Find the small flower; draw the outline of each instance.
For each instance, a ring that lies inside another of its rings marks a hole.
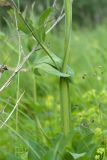
[[[98,137],[102,135],[102,131],[101,128],[96,128],[94,133],[96,134],[94,135]]]
[[[105,149],[100,147],[100,148],[97,149],[95,157],[95,160],[102,160],[105,154]]]
[[[95,160],[100,160],[100,155],[95,155]]]
[[[97,113],[96,112],[96,108],[94,107],[89,109],[89,114]]]
[[[48,107],[51,108],[52,104],[53,106],[54,97],[50,95],[49,94],[46,98],[45,102]]]
[[[93,89],[91,90],[90,90],[83,95],[83,97],[87,102],[88,100],[88,102],[93,100],[96,96],[96,91],[97,90]]]
[[[103,148],[98,148],[97,150],[97,154],[103,155],[105,153],[105,149]]]

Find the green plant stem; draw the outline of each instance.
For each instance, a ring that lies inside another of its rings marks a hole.
[[[35,75],[33,73],[33,86],[34,90],[33,88],[34,94],[34,102],[36,105],[37,101],[37,92],[36,79]]]
[[[15,21],[16,23],[16,27],[18,38],[18,43],[19,47],[18,54],[18,63],[17,65],[18,67],[21,61],[21,39],[20,34],[18,30],[18,24],[16,15],[16,11],[14,10]],[[17,106],[16,111],[16,131],[18,134],[19,130],[19,124],[18,126],[19,120],[19,106]],[[17,90],[16,99],[18,100],[19,95],[20,91],[20,73],[18,73],[17,78]],[[15,154],[18,155],[16,154],[20,151],[18,151],[19,145],[17,137],[16,138],[16,142],[15,147],[16,145],[15,150]],[[18,4],[19,4],[19,0],[18,0]]]
[[[69,98],[69,83],[66,81],[67,80],[61,77],[60,80],[60,93],[61,107],[61,111],[62,125],[62,129],[64,133],[65,137],[69,132],[70,128],[70,113]]]
[[[69,83],[67,79],[68,78],[65,78],[61,77],[60,80],[60,95],[61,105],[61,109],[62,125],[63,131],[65,136],[69,133],[70,129],[70,100],[69,87]],[[66,0],[64,1],[65,11],[65,38],[64,45],[65,43],[64,50],[64,57],[63,61],[62,72],[66,73],[66,70],[68,62],[70,56],[70,52],[69,48],[70,48],[71,30],[72,15],[72,11],[71,0]]]
[[[18,8],[13,0],[11,0],[12,3],[18,14],[27,28],[29,30],[33,37],[38,43],[45,52],[51,59],[57,68],[57,65],[52,56],[49,49],[42,43],[41,42],[38,38],[36,34],[32,29],[25,19],[23,18],[22,14]]]

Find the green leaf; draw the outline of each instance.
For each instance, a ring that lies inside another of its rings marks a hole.
[[[22,19],[18,13],[17,15],[17,19],[18,25],[18,29],[22,31],[27,34],[31,33],[30,32],[29,30]]]
[[[28,160],[40,160],[41,158],[44,154],[44,150],[42,146],[38,143],[36,141],[30,140],[29,143],[31,147],[32,145],[32,147],[35,152],[32,152],[32,150],[29,150],[28,155]],[[35,155],[35,153],[36,153],[36,154]]]
[[[38,38],[41,42],[44,42],[45,40],[45,35],[46,37],[45,31],[45,27],[43,25],[41,26],[35,30],[35,32]]]
[[[35,75],[36,76],[41,76],[40,71],[39,73],[38,69],[34,68],[33,72]]]
[[[70,77],[70,75],[65,73],[63,73],[53,67],[49,64],[43,63],[37,65],[34,67],[42,70],[49,74],[50,74],[60,77]]]
[[[39,26],[44,25],[45,21],[46,21],[50,14],[53,10],[51,7],[47,9],[41,14],[41,15],[39,19],[38,25],[41,25]]]
[[[87,154],[85,153],[79,153],[81,154],[73,153],[69,152],[72,156],[74,159],[78,159],[85,156]]]
[[[61,160],[73,160],[73,159],[72,155],[68,152],[65,152],[62,157]]]
[[[43,160],[53,160],[52,157],[53,153],[53,149],[50,149],[50,150],[46,152],[46,154],[40,159]],[[54,160],[55,160],[55,159],[54,158]]]
[[[49,16],[52,11],[52,8],[49,8],[45,10],[41,15],[38,22],[38,26],[35,31],[35,32],[38,37],[38,38],[41,42],[45,41],[45,35],[46,37],[45,30],[45,22]]]
[[[24,22],[20,16],[18,14],[18,29],[19,29],[25,33],[27,34],[31,34],[31,31],[27,28],[29,27],[27,27],[28,24],[30,28],[33,32],[34,29],[32,24],[32,20],[28,19],[29,20],[25,19],[25,20],[27,23],[27,26]]]
[[[57,69],[53,62],[50,58],[49,56],[45,56],[38,59],[39,58],[35,59],[34,65],[35,63],[35,69],[37,69],[37,68],[42,70],[50,74],[57,75],[55,76],[62,77],[69,77],[70,78],[71,77],[72,78],[74,74],[74,73],[70,66],[67,66],[67,71],[68,72],[64,73],[60,71],[62,66],[62,59],[59,58],[59,57],[52,53],[51,55],[57,65]]]

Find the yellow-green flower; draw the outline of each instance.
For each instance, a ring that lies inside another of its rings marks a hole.
[[[103,148],[98,148],[97,150],[97,154],[103,155],[105,153],[105,149]]]
[[[45,102],[48,108],[51,108],[52,104],[53,106],[54,97],[52,95],[48,95],[46,98]]]
[[[98,137],[102,135],[102,131],[101,128],[96,128],[94,133],[96,134],[94,135]]]
[[[95,157],[95,160],[102,160],[105,154],[105,149],[100,147],[100,148],[97,149]]]
[[[96,108],[92,107],[94,108],[90,108],[89,110],[89,114],[97,113],[96,112]]]
[[[95,160],[100,160],[100,155],[95,155]]]
[[[96,97],[96,91],[97,90],[93,89],[89,91],[84,94],[83,97],[86,101],[90,101],[94,98]]]

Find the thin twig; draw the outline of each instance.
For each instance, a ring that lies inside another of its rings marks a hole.
[[[0,111],[0,115],[1,117],[4,112],[7,106],[7,103],[2,110]]]
[[[57,0],[54,0],[53,5],[51,6],[55,7]]]
[[[27,72],[32,70],[29,68],[23,68],[19,71],[22,72]],[[15,70],[15,68],[9,67],[8,68],[9,73],[10,72],[14,72]]]
[[[23,66],[27,61],[32,54],[36,51],[40,50],[41,49],[36,47],[38,46],[34,47],[30,53],[25,57],[19,66],[17,66],[15,70],[5,83],[0,89],[0,93],[1,92],[10,85],[10,84],[12,80],[15,76],[22,68]]]
[[[12,115],[17,107],[20,101],[24,94],[24,92],[23,92],[17,101],[13,109],[5,120],[4,122],[3,120],[2,126],[1,124],[0,129],[5,125]]]
[[[64,18],[65,14],[64,12],[63,14],[64,8],[62,7],[61,11],[59,16],[55,22],[46,32],[47,35],[51,30],[53,30],[54,27]]]
[[[46,32],[47,35],[51,30],[53,30],[54,27],[64,18],[65,14],[64,12],[63,15],[59,16],[55,22]]]

